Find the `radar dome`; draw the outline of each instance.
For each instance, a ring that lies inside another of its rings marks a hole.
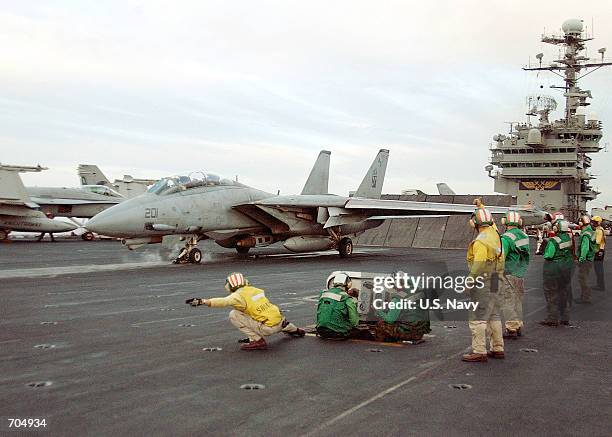
[[[562,29],[565,34],[578,34],[582,33],[583,29],[583,25],[582,20],[576,19],[569,19],[562,23]]]
[[[527,141],[526,139],[526,144],[531,145],[538,145],[542,144],[542,136],[540,130],[535,128],[533,128],[528,131]]]

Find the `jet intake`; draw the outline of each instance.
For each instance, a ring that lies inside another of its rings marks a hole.
[[[122,244],[126,246],[131,250],[136,249],[146,244],[153,244],[162,242],[162,236],[156,236],[152,237],[139,238],[127,239],[121,239]]]
[[[335,242],[329,238],[323,237],[298,236],[287,239],[283,244],[285,248],[293,252],[306,252],[326,250],[332,249],[335,245]]]

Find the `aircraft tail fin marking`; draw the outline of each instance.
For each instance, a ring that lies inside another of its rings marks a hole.
[[[372,164],[354,195],[356,197],[376,199],[380,199],[382,191],[389,154],[389,150],[385,149],[381,149],[378,153]]]
[[[107,186],[112,187],[113,185],[96,165],[79,164],[78,169],[78,174],[80,178],[81,185],[103,185]]]

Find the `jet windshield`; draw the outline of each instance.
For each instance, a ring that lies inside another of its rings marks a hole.
[[[100,185],[83,185],[85,186],[81,186],[81,189],[97,194],[104,195],[112,197],[123,197],[121,194],[110,188],[106,186]]]
[[[195,188],[199,187],[218,186],[227,186],[236,185],[233,181],[226,179],[222,179],[217,175],[209,173],[199,172],[194,172],[186,176],[177,176],[167,177],[160,180],[148,189],[148,192],[159,195],[166,195]]]

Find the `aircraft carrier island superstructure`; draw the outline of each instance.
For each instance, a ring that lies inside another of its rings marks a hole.
[[[598,49],[597,60],[585,56],[586,42],[594,39],[585,33],[581,20],[571,19],[563,22],[561,35],[542,35],[542,42],[560,46],[560,57],[549,64],[542,64],[543,54],[536,55],[538,64],[525,67],[527,71],[549,71],[563,78],[565,86],[550,86],[564,90],[565,106],[563,119],[549,121],[550,113],[556,109],[557,104],[552,97],[541,95],[527,97],[529,120],[533,116],[538,118],[537,124],[526,123],[511,123],[509,135],[498,134],[493,137],[490,162],[486,169],[494,180],[494,191],[515,196],[519,205],[530,203],[551,212],[560,211],[569,219],[576,220],[581,213],[586,212],[586,202],[595,199],[599,193],[589,183],[594,177],[590,174],[591,160],[590,153],[597,153],[603,148],[598,144],[602,136],[602,124],[593,113],[587,113],[588,99],[592,98],[590,91],[581,89],[577,84],[581,78],[602,67],[612,65],[611,61],[604,58],[605,48]]]

